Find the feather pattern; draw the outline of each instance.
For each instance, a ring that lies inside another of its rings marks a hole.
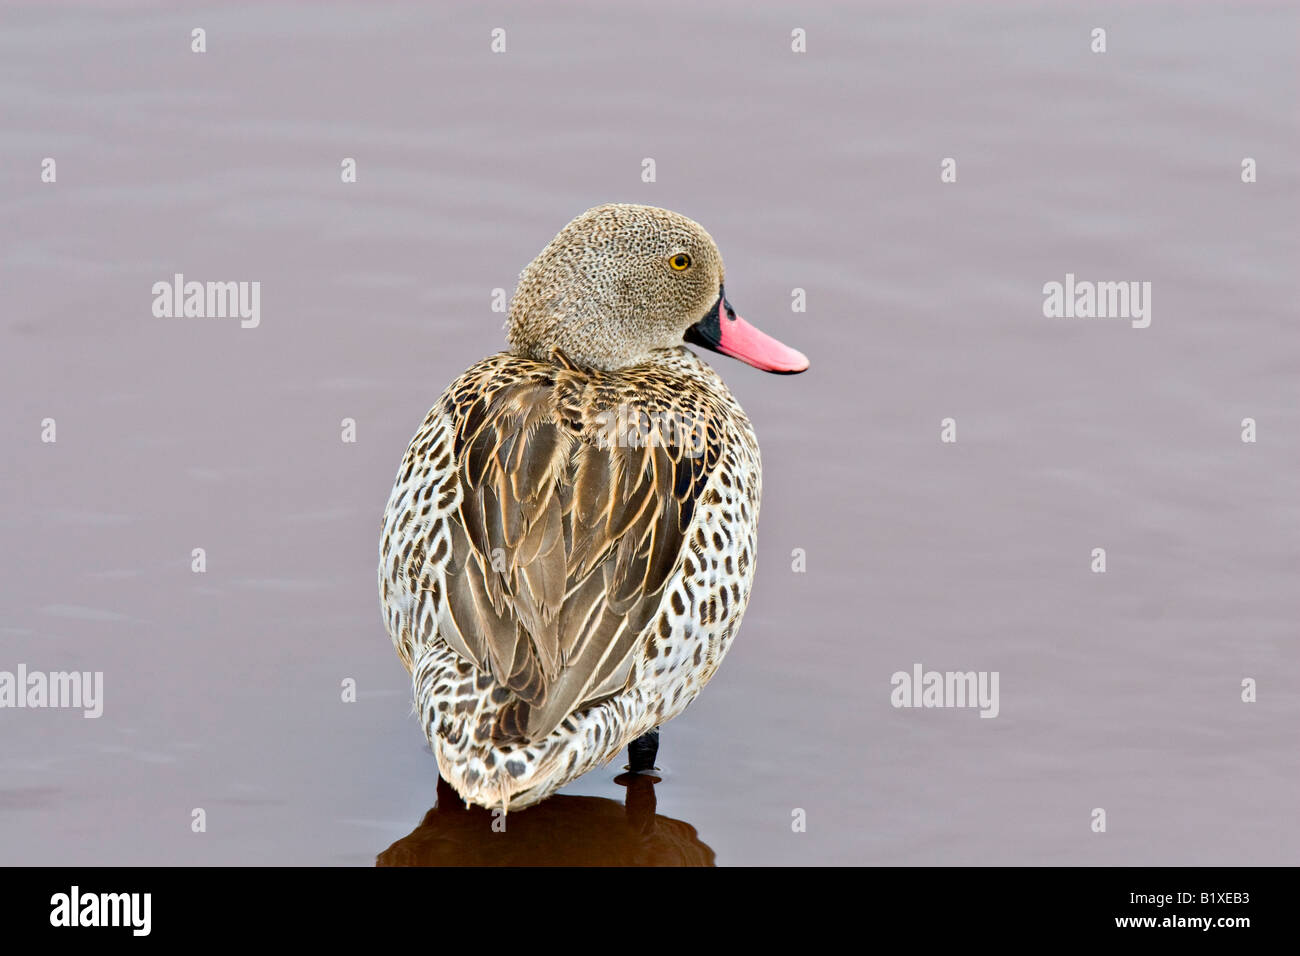
[[[540,766],[555,767],[555,754],[570,752],[583,716],[635,687],[638,717],[619,727],[604,727],[596,754],[607,760],[629,741],[682,709],[717,667],[747,600],[760,491],[758,450],[749,421],[714,372],[684,347],[651,364],[610,372],[576,368],[559,353],[550,363],[502,352],[475,365],[446,390],[409,446],[385,515],[379,584],[389,630],[408,670],[436,658],[452,671],[421,691],[431,741],[450,783],[478,778],[458,791],[478,795],[476,783],[490,784],[486,804],[518,807],[541,797],[577,774],[577,762],[545,781]],[[489,769],[522,766],[524,772],[499,782]]]

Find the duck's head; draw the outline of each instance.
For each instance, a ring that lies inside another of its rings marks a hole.
[[[754,328],[737,315],[725,298],[723,260],[710,234],[696,222],[671,211],[644,205],[606,204],[593,208],[571,221],[523,271],[509,310],[508,337],[515,352],[544,360],[556,349],[578,364],[607,371],[652,361],[660,350],[676,348],[687,342],[730,356],[767,371],[786,374],[804,371],[809,364],[805,356]]]

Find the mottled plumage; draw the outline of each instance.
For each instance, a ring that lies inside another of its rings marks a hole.
[[[712,676],[730,644],[750,595],[761,484],[758,447],[748,419],[716,373],[681,344],[683,333],[711,311],[716,326],[722,305],[722,263],[708,234],[685,217],[648,207],[606,205],[575,219],[524,272],[512,306],[510,338],[515,350],[479,361],[451,384],[430,412],[405,453],[385,514],[378,573],[387,628],[413,680],[417,707],[443,776],[465,800],[489,807],[525,807],[617,754],[625,744],[681,712]]]

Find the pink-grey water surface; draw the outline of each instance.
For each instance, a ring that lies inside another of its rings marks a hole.
[[[766,461],[757,581],[743,629],[717,679],[664,734],[656,812],[693,828],[718,863],[1296,864],[1300,724],[1297,261],[1296,8],[1261,4],[789,4],[615,5],[9,5],[0,10],[0,535],[0,667],[104,672],[104,716],[61,710],[0,710],[0,863],[371,864],[435,805],[435,770],[378,613],[375,572],[379,519],[404,445],[447,381],[504,341],[492,298],[571,216],[605,200],[654,203],[701,220],[726,255],[728,296],[748,319],[811,356],[808,374],[775,378],[721,358],[716,363],[755,423]],[[890,707],[890,675],[913,667],[1000,672],[1000,715]],[[1041,288],[1065,277],[1152,282],[1152,324],[1043,318]],[[179,272],[191,279],[261,282],[261,322],[153,317],[151,286]],[[567,795],[624,799],[612,765],[569,786]],[[358,182],[340,183],[342,158],[358,160]],[[207,53],[190,53],[191,28],[207,30]],[[957,182],[939,182],[942,158],[957,159]],[[57,159],[57,183],[40,182],[42,158]],[[1258,183],[1241,183],[1242,158],[1257,160]],[[1108,29],[1107,53],[1088,49],[1096,26]],[[959,441],[940,443],[940,420],[952,417]],[[1089,571],[1095,547],[1107,549],[1107,573]],[[1257,420],[1258,442],[1239,440],[1244,417]],[[1241,702],[1242,679],[1257,680],[1258,702]],[[793,28],[807,30],[807,53],[790,51]],[[1093,808],[1107,810],[1107,833],[1091,832]],[[506,29],[506,53],[490,52],[493,28]],[[57,443],[40,441],[44,418],[57,421]],[[340,441],[342,419],[356,420],[357,442]],[[806,289],[807,312],[791,312],[793,288]],[[207,573],[191,572],[192,549],[205,549]]]

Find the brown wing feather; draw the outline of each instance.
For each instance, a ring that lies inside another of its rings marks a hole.
[[[592,396],[587,373],[510,357],[509,370],[489,366],[459,389],[450,389],[442,410],[452,418],[462,502],[453,520],[453,556],[446,577],[448,615],[458,634],[449,638],[515,696],[500,712],[493,733],[498,741],[540,739],[571,713],[608,692],[625,676],[635,642],[660,605],[665,586],[682,558],[685,531],[718,452],[692,457],[684,446],[656,443],[635,447],[595,443],[590,434],[598,409],[572,406],[575,391]]]

